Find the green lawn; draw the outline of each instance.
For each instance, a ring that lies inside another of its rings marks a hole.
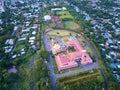
[[[74,74],[61,77],[57,78],[56,84],[57,82],[57,88],[58,86],[59,90],[63,90],[63,88],[66,88],[64,90],[75,90],[73,89],[78,90],[101,90],[102,87],[103,89],[104,84],[104,80],[99,70],[100,69],[95,69],[91,70],[93,71],[92,73],[90,70],[82,72],[74,73]],[[94,71],[98,70],[97,71],[97,72]]]
[[[93,69],[93,70],[92,74],[90,70],[86,71],[73,74],[74,75],[65,76],[58,78],[57,81],[67,83],[65,84],[69,83],[68,84],[73,82],[82,81],[80,82],[84,81],[84,79],[88,80],[96,78],[101,78],[103,81],[103,79],[99,70],[97,69]],[[98,77],[93,77],[96,76]],[[91,77],[91,78],[90,79],[90,77]]]
[[[80,77],[76,77],[72,79],[65,82],[67,84],[74,83],[78,81],[81,82],[86,79],[86,80],[95,79],[93,78],[98,78],[100,76],[99,73],[92,73],[94,74],[90,74]],[[98,77],[93,77],[96,76]]]
[[[87,46],[85,46],[84,49],[93,57],[94,56],[93,52],[91,48]],[[78,38],[77,38],[81,45],[84,45],[86,43],[82,40],[84,39]]]
[[[51,35],[62,36],[68,36],[72,34],[73,35],[75,35],[70,32],[63,30],[54,30],[49,32],[48,31],[47,35]]]
[[[55,73],[60,73],[58,70],[56,62],[54,58],[52,58],[52,65]]]
[[[70,11],[57,11],[56,13],[59,17],[60,15],[60,19],[73,19],[73,16],[68,12]]]
[[[79,66],[75,67],[68,69],[60,71],[62,73],[63,73],[76,70],[81,69],[82,69],[82,66]]]
[[[65,21],[64,23],[64,27],[67,29],[75,29],[79,28],[79,25],[77,24],[73,21]]]
[[[62,39],[64,43],[68,42],[69,40],[69,38],[64,38]]]
[[[82,38],[77,38],[81,45],[84,45],[85,43]]]
[[[90,47],[86,46],[83,48],[93,57],[94,56],[93,52]]]

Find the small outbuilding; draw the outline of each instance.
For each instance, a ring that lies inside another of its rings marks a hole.
[[[47,21],[51,20],[51,16],[49,15],[45,15],[44,18],[45,21]]]

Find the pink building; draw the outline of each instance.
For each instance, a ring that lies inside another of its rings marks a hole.
[[[69,41],[66,43],[67,47],[73,46],[75,50],[74,52],[69,52],[69,50],[67,50],[67,55],[61,54],[60,54],[56,56],[55,57],[55,58],[58,68],[59,71],[62,70],[74,67],[78,66],[77,62],[81,62],[79,63],[84,64],[92,63],[92,60],[88,54],[80,44],[77,40],[71,40],[73,41]]]
[[[59,71],[62,70],[67,69],[78,66],[77,62],[70,60],[69,56],[62,54],[58,54],[60,55],[55,56],[56,63]]]

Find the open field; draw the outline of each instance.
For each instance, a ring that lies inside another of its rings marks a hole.
[[[75,35],[70,32],[63,30],[54,30],[49,32],[48,31],[47,35],[51,35],[62,36],[66,36]]]
[[[73,19],[73,16],[68,12],[70,11],[57,11],[56,13],[59,17],[60,15],[60,19]]]
[[[65,21],[64,23],[64,27],[67,29],[74,29],[74,30],[79,28],[79,25],[77,24],[73,21]]]
[[[88,71],[76,73],[72,75],[61,77],[56,80],[59,82],[63,82],[65,84],[73,84],[77,82],[82,82],[87,80],[98,79],[104,80],[103,79],[101,75],[99,70],[97,69],[93,69],[92,71],[88,70]]]

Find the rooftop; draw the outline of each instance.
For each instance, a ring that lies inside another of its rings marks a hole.
[[[72,41],[68,41],[66,44],[67,47],[72,46],[75,48],[75,51],[71,52],[70,53],[67,49],[66,53],[67,52],[66,56],[65,54],[60,54],[56,56],[55,57],[55,58],[58,68],[59,71],[62,70],[74,67],[78,66],[77,62],[81,62],[79,63],[84,64],[92,63],[92,60],[88,54],[80,44],[77,40],[70,40]]]

